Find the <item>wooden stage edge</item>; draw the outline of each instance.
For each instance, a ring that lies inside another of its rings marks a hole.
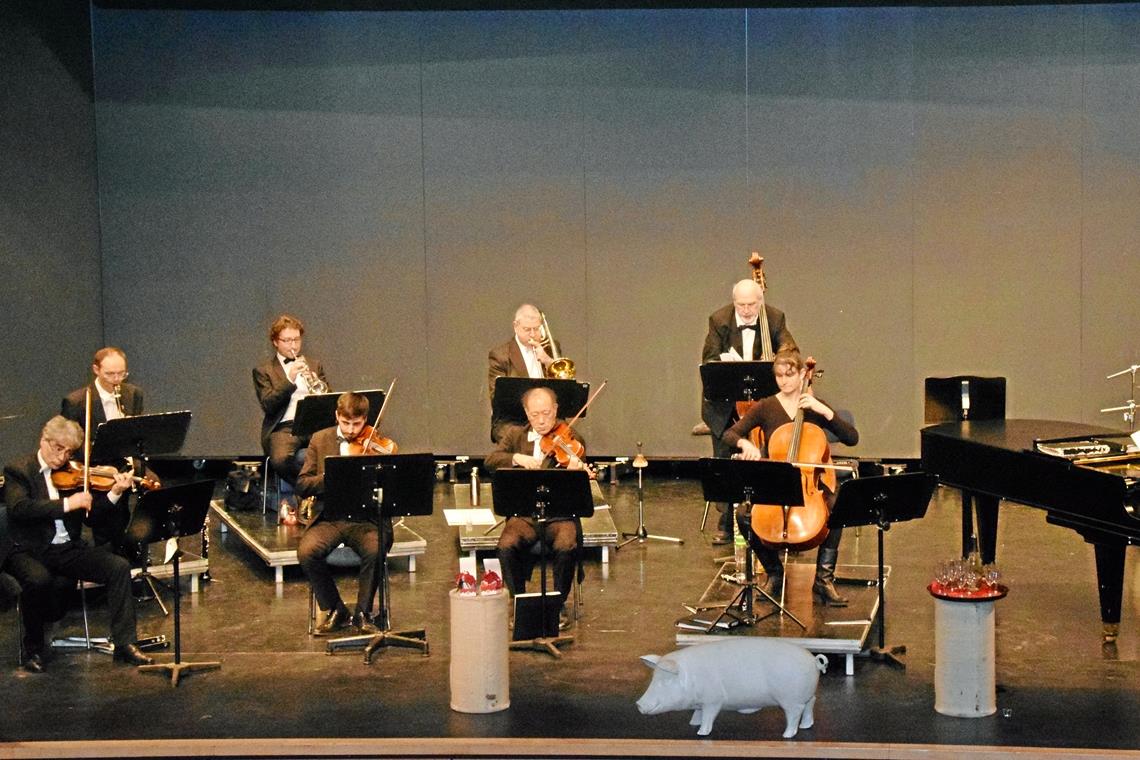
[[[1059,757],[1081,760],[1140,756],[1140,751],[1057,748],[954,745],[827,743],[788,741],[746,741],[621,739],[559,739],[554,749],[549,738],[448,738],[426,739],[420,737],[401,739],[298,739],[294,738],[17,742],[0,745],[0,758],[208,757],[333,757],[376,758],[426,757],[441,758],[516,757],[581,758],[638,757],[861,758],[878,758],[894,760],[940,760],[944,758],[969,758],[989,760]]]

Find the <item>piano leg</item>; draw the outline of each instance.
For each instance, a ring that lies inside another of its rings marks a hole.
[[[998,509],[999,499],[993,496],[966,491],[962,491],[962,557],[967,557],[972,548],[972,540],[976,534],[978,544],[977,548],[983,564],[993,564],[996,556],[996,539],[998,520]],[[975,533],[975,510],[977,519]]]
[[[1120,623],[1125,559],[1125,544],[1116,544],[1094,543],[1104,643],[1110,643],[1116,640]]]

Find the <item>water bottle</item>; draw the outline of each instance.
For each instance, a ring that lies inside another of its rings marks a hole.
[[[736,532],[734,539],[734,560],[737,574],[742,575],[745,573],[747,546],[744,536]]]
[[[470,502],[472,507],[478,507],[480,504],[480,485],[477,466],[473,466],[470,472]]]

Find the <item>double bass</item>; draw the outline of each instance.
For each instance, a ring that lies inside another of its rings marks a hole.
[[[795,551],[812,549],[822,544],[828,535],[829,508],[826,494],[836,492],[837,480],[825,431],[817,425],[804,421],[804,409],[799,407],[793,422],[786,423],[775,430],[768,441],[768,458],[791,462],[800,469],[804,506],[753,504],[751,512],[751,525],[754,535],[767,546],[778,549],[786,548]],[[806,393],[810,385],[816,362],[810,357],[805,360],[805,372],[801,382],[800,396]]]

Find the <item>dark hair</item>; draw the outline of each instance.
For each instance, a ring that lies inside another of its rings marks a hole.
[[[303,323],[297,318],[287,314],[283,314],[275,319],[270,327],[269,334],[271,341],[275,341],[283,330],[291,328],[296,329],[303,336],[305,331]]]
[[[350,391],[341,394],[337,400],[336,409],[337,414],[346,419],[358,419],[367,415],[369,411],[369,402],[367,397],[359,393]]]

